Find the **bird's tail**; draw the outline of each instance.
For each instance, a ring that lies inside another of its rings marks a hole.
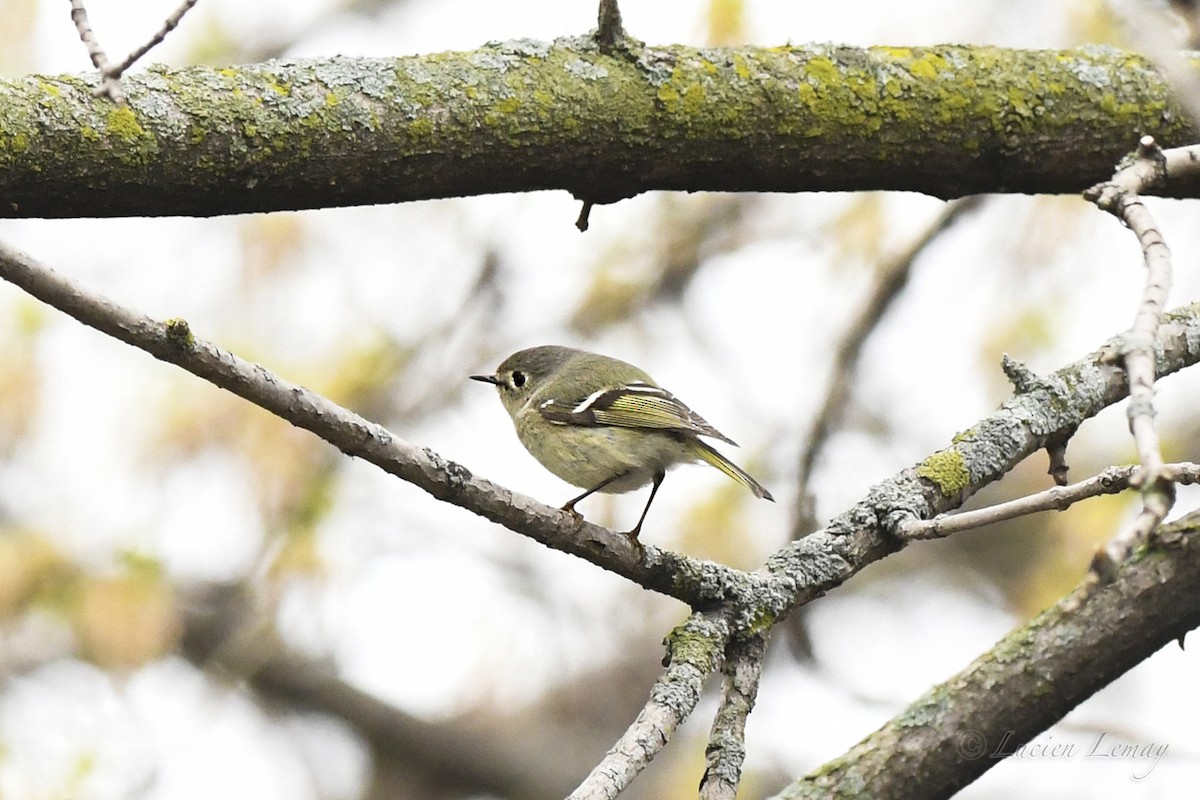
[[[695,437],[689,437],[689,441],[693,448],[697,458],[716,468],[731,478],[745,486],[758,497],[775,502],[770,492],[755,479],[707,443]]]

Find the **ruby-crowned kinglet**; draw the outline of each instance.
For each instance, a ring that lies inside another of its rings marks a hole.
[[[648,502],[630,536],[636,539],[666,471],[677,464],[704,461],[750,489],[758,497],[774,501],[767,488],[698,437],[708,436],[737,446],[634,365],[606,356],[561,346],[539,346],[516,352],[501,363],[494,375],[471,375],[471,379],[494,384],[525,448],[547,469],[560,478],[587,491],[562,506],[573,514],[575,504],[595,492],[622,493],[653,483]]]

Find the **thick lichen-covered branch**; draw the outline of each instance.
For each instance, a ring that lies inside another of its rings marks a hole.
[[[965,46],[856,48],[831,45],[702,49],[631,44],[619,53],[605,55],[589,36],[545,42],[521,41],[488,44],[474,51],[393,58],[335,58],[281,61],[220,69],[158,67],[123,78],[128,107],[93,97],[96,76],[31,76],[0,82],[0,216],[204,215],[395,202],[489,193],[563,188],[588,201],[610,202],[650,190],[787,191],[885,189],[917,190],[945,197],[984,192],[1075,192],[1109,175],[1112,163],[1143,133],[1169,146],[1197,138],[1160,76],[1145,60],[1115,50],[1029,51]],[[1189,187],[1172,184],[1171,192],[1189,194]]]

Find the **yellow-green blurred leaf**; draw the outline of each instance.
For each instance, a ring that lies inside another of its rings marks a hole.
[[[272,214],[247,217],[238,228],[243,261],[243,277],[247,284],[252,287],[265,281],[276,279],[300,262],[299,256],[308,245],[307,226],[302,215]]]
[[[22,612],[40,594],[54,592],[52,584],[66,580],[74,568],[48,539],[36,533],[16,530],[0,533],[0,619],[7,619]]]
[[[0,10],[0,42],[4,43],[0,50],[0,72],[7,74],[19,74],[28,70],[30,58],[30,46],[38,40],[34,35],[39,3],[35,0],[6,0]]]
[[[181,631],[181,625],[170,587],[157,576],[150,577],[140,572],[132,574],[85,579],[79,587],[73,621],[82,655],[100,666],[107,668],[135,668],[163,656],[174,648]]]
[[[202,7],[190,13],[187,19],[187,47],[183,57],[187,63],[212,66],[224,66],[241,61],[240,54],[243,50],[240,37],[223,23],[221,16],[215,13],[209,13]]]
[[[883,253],[883,246],[887,236],[887,220],[882,193],[868,192],[857,195],[841,213],[835,216],[828,224],[827,230],[831,234],[836,247],[835,263],[858,262],[873,263],[879,261]]]
[[[745,4],[743,0],[710,0],[708,8],[708,42],[714,46],[733,46],[746,44]]]
[[[694,557],[716,561],[738,569],[749,569],[758,565],[762,557],[750,538],[743,516],[748,501],[760,502],[741,485],[728,480],[707,496],[692,504],[681,522],[680,549]]]

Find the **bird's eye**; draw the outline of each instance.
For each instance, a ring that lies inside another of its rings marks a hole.
[[[519,371],[513,371],[511,378],[512,384],[514,388],[520,388],[525,385],[527,378],[523,372]]]

